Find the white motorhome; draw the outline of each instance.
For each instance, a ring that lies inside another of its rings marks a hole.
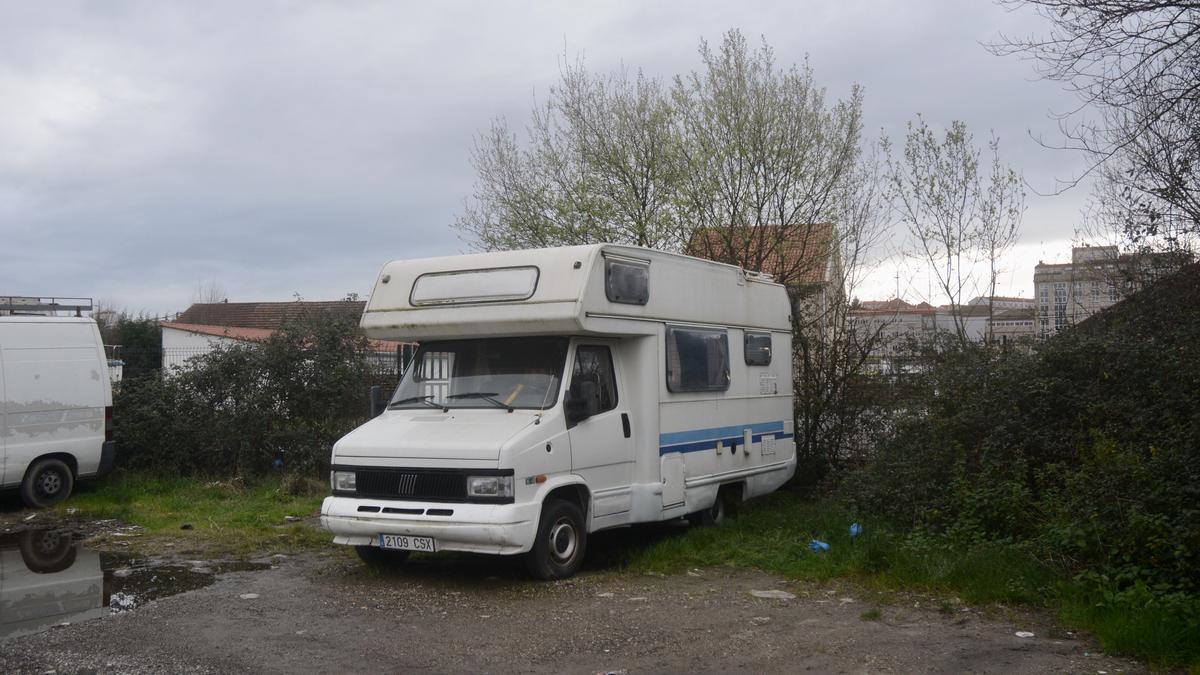
[[[107,360],[96,322],[88,318],[47,315],[0,315],[0,488],[17,488],[26,505],[43,508],[69,497],[77,479],[102,474],[113,466],[115,447],[112,437],[112,395]],[[0,305],[3,311],[36,311],[27,303]]]
[[[384,412],[339,440],[332,449],[332,496],[323,500],[322,522],[339,544],[353,545],[368,563],[403,559],[409,552],[446,550],[525,555],[530,572],[543,579],[571,576],[581,563],[590,531],[688,516],[699,524],[720,521],[729,505],[776,490],[794,474],[790,305],[784,288],[763,275],[706,260],[626,246],[601,244],[390,262],[381,271],[360,323],[371,338],[417,340],[421,345]]]

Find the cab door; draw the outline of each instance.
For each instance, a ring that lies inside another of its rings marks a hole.
[[[628,404],[622,395],[619,356],[611,341],[581,341],[575,345],[572,360],[571,377],[566,398],[568,432],[570,440],[573,472],[583,477],[593,496],[592,516],[601,518],[630,510],[634,454],[631,417]]]

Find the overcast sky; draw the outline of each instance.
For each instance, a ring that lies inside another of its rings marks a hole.
[[[519,127],[558,75],[562,55],[583,55],[589,68],[602,72],[625,64],[664,77],[698,68],[698,40],[717,42],[729,28],[739,28],[753,41],[764,35],[784,65],[809,57],[818,83],[842,97],[854,81],[864,86],[867,135],[902,135],[904,122],[920,112],[936,127],[961,118],[981,141],[995,129],[1005,158],[1039,191],[1080,169],[1080,157],[1040,147],[1029,134],[1055,136],[1051,111],[1067,111],[1074,101],[1055,84],[1038,80],[1029,63],[990,55],[980,44],[1000,34],[1045,32],[1045,24],[1030,12],[1010,13],[984,0],[797,2],[229,2],[0,2],[0,294],[92,296],[124,309],[161,313],[181,311],[196,297],[198,285],[216,282],[232,301],[340,298],[352,291],[366,296],[380,264],[391,259],[460,253],[468,248],[450,227],[474,181],[468,154],[475,134],[501,114]],[[1079,189],[1051,198],[1030,193],[1021,243],[1007,264],[1000,292],[1030,296],[1036,260],[1066,259],[1087,193]],[[858,293],[864,299],[894,295],[894,267],[884,264]],[[911,301],[924,297],[927,283],[910,263],[902,275],[902,295]]]

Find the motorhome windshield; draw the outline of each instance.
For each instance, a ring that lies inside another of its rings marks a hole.
[[[522,337],[518,338],[494,338],[427,342],[422,344],[391,400],[389,409],[438,407],[453,408],[515,408],[538,409],[556,404],[569,340],[557,337]]]

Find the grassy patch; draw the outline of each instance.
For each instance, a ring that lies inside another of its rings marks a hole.
[[[57,509],[60,515],[73,508],[75,518],[116,519],[144,527],[143,537],[124,539],[137,548],[158,548],[172,541],[176,550],[200,550],[237,555],[264,552],[289,551],[328,544],[329,534],[313,527],[310,517],[318,511],[324,490],[302,482],[267,479],[253,485],[244,485],[236,481],[207,481],[200,479],[164,478],[135,474],[127,474],[96,483],[81,485],[78,493]],[[288,522],[287,516],[306,518],[298,522]],[[181,529],[190,523],[191,529]]]
[[[856,516],[827,503],[811,503],[783,491],[748,503],[738,517],[718,528],[673,530],[646,544],[624,547],[622,563],[633,571],[673,573],[700,566],[727,566],[755,568],[803,580],[850,579],[878,592],[881,598],[895,590],[917,590],[951,594],[973,603],[1015,603],[1052,608],[1068,624],[1093,631],[1107,651],[1141,657],[1161,665],[1200,664],[1200,626],[1184,612],[1155,606],[1099,605],[1062,571],[1042,565],[1018,545],[983,542],[959,542],[895,528],[886,524],[863,519],[863,533],[853,539],[848,531]],[[813,538],[830,544],[830,550],[816,553],[808,547]]]

